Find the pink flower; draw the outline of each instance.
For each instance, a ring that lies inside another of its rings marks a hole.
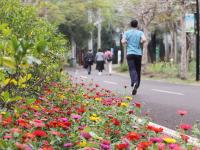
[[[177,110],[177,114],[179,114],[181,116],[187,115],[188,113],[188,112],[183,110],[179,110],[178,112]]]
[[[111,150],[110,143],[111,142],[107,140],[103,140],[100,145],[101,149],[104,150]]]
[[[61,118],[62,121],[67,122],[68,120],[68,118]]]
[[[88,140],[93,137],[87,132],[81,132],[81,136]]]
[[[42,122],[44,121],[39,120],[35,120],[31,123],[36,127],[40,127],[41,128],[45,126],[46,125]]]
[[[186,131],[187,130],[191,130],[192,128],[192,126],[188,124],[182,124],[181,123],[180,128]]]
[[[175,144],[170,144],[169,146],[170,150],[180,150],[180,149],[179,145]]]
[[[15,145],[19,150],[32,150],[32,148],[31,148],[26,144],[22,144],[18,142],[16,142]]]
[[[161,138],[153,137],[149,139],[151,140],[150,141],[154,143],[161,143],[163,140]]]
[[[163,143],[158,143],[158,150],[165,150],[165,144]]]
[[[64,147],[72,147],[74,145],[71,143],[66,143],[65,142]]]
[[[74,114],[73,114],[70,116],[74,119],[78,119],[78,120],[82,118],[82,116]]]

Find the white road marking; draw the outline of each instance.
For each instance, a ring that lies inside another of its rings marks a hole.
[[[116,82],[104,81],[102,82],[115,85],[117,85],[117,83]]]
[[[89,77],[83,76],[79,76],[82,78],[87,79]]]
[[[158,92],[171,94],[184,96],[183,95],[185,94],[182,93],[169,91],[162,90],[156,89],[152,89],[152,90]]]

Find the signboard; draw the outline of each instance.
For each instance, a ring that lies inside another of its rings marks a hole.
[[[195,15],[193,14],[186,14],[184,19],[185,21],[185,32],[194,33],[195,31]]]

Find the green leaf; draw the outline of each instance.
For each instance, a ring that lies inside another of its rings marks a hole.
[[[1,58],[2,60],[2,62],[3,66],[7,67],[11,69],[16,69],[16,64],[14,58],[10,57],[5,57],[5,56]]]
[[[8,91],[4,91],[6,92],[2,92],[1,96],[5,99],[3,100],[7,100],[10,99],[10,96]]]
[[[36,48],[39,53],[43,53],[48,51],[47,42],[44,40],[42,40],[37,43],[37,47]]]
[[[33,98],[34,99],[30,99],[26,100],[26,104],[30,105],[31,104],[32,104],[37,100]]]
[[[15,52],[17,52],[19,47],[19,42],[18,42],[16,37],[13,37],[11,40],[12,47]]]

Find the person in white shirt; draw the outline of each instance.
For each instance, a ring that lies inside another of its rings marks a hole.
[[[107,65],[109,75],[113,74],[112,73],[112,63],[113,55],[111,51],[109,50],[108,49],[105,53],[105,58]]]

